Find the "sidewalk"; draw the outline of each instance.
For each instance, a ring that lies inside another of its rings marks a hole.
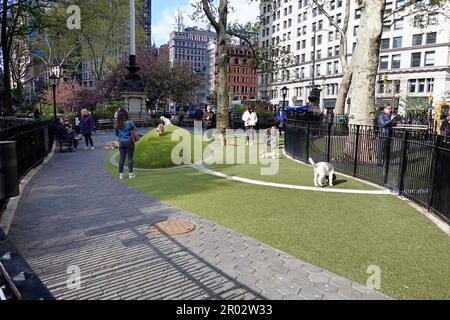
[[[54,158],[39,171],[23,193],[9,236],[31,266],[57,299],[295,299],[383,299],[387,297],[315,266],[299,260],[217,224],[161,202],[121,183],[107,172],[102,163],[107,151],[101,149],[105,142],[113,139],[111,134],[103,133],[94,137],[95,151],[80,151],[76,153],[56,154]],[[188,235],[172,237],[156,237],[149,234],[149,225],[162,220],[182,218],[197,224],[196,230]],[[81,269],[81,289],[69,289],[66,283],[69,277],[68,268],[75,266]]]

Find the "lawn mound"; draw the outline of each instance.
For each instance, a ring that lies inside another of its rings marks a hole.
[[[172,162],[171,155],[173,148],[180,142],[172,141],[172,135],[175,130],[186,130],[173,125],[164,127],[166,130],[163,136],[158,137],[155,129],[151,131],[141,138],[139,142],[136,144],[135,157],[135,167],[143,169],[159,169],[176,167],[176,165]]]

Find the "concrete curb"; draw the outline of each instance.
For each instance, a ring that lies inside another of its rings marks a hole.
[[[49,154],[43,161],[40,165],[30,171],[22,180],[19,185],[20,192],[19,196],[9,199],[7,206],[0,219],[0,227],[4,232],[7,236],[9,232],[14,219],[15,214],[17,210],[18,205],[25,189],[33,178],[35,174],[39,172],[43,166],[48,163],[55,154],[56,146],[54,146],[52,150]]]

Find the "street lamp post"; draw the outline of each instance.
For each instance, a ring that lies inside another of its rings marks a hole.
[[[50,82],[51,87],[52,85],[53,93],[53,98],[54,116],[54,120],[58,119],[57,118],[56,101],[56,88],[58,80],[58,77],[53,73],[49,78]]]
[[[288,89],[285,85],[281,90],[282,91],[283,99],[283,108],[285,108],[286,102],[286,100]]]

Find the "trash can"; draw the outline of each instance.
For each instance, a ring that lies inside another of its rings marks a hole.
[[[18,169],[16,147],[16,141],[0,141],[0,199],[5,199],[17,196],[19,195],[19,184]]]

